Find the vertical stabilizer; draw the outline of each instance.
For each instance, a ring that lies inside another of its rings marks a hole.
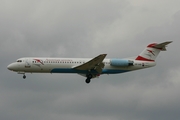
[[[139,55],[136,59],[136,60],[145,61],[155,61],[156,58],[160,52],[161,51],[166,51],[166,46],[172,42],[173,41],[166,41],[168,42],[159,43],[161,44],[153,43],[148,45]]]

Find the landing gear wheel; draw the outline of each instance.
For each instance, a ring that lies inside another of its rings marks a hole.
[[[26,75],[23,75],[24,80],[26,77]]]
[[[87,78],[85,82],[88,84],[89,84],[91,80],[88,78]]]
[[[86,75],[87,79],[85,81],[88,85],[91,81],[92,76],[93,78],[92,74],[88,74]]]

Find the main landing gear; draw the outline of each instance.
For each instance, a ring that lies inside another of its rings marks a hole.
[[[92,74],[88,74],[86,75],[87,79],[85,81],[88,85],[91,81],[92,76],[93,78]]]
[[[27,78],[26,77],[25,73],[23,76],[23,79]]]

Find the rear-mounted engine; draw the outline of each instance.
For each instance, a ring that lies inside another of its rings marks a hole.
[[[121,59],[111,59],[110,61],[110,65],[113,66],[120,67],[133,66],[134,61]]]

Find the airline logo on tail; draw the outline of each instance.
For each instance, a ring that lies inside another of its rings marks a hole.
[[[150,50],[147,50],[147,51],[155,56],[154,51]]]

